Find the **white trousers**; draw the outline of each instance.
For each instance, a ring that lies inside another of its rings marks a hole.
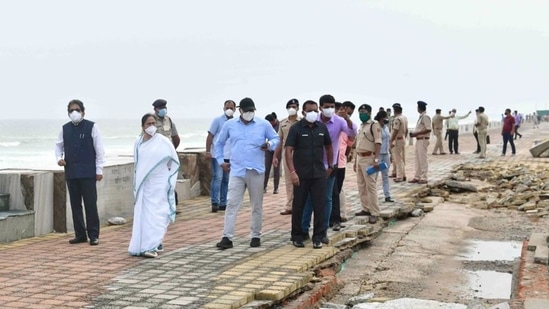
[[[235,233],[235,226],[238,212],[242,204],[245,191],[247,188],[251,206],[251,224],[250,226],[252,239],[261,237],[262,221],[263,185],[264,179],[264,173],[259,173],[255,170],[247,170],[245,177],[230,176],[228,188],[227,204],[225,212],[223,237],[227,237],[232,240]]]

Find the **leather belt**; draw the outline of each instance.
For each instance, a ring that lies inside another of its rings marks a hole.
[[[365,151],[367,152],[357,152],[357,155],[364,157],[370,156],[375,154],[376,153],[369,151]]]
[[[400,140],[404,139],[404,137],[396,137],[396,140]]]
[[[428,140],[431,138],[427,137],[416,137],[417,140]]]

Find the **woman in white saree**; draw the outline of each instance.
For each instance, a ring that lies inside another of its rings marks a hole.
[[[170,140],[161,134],[156,134],[155,117],[151,114],[147,114],[142,117],[142,125],[143,131],[135,143],[134,152],[135,169],[134,182],[134,193],[135,201],[132,234],[128,250],[131,255],[156,258],[159,251],[163,250],[162,240],[167,230],[169,223],[174,221],[176,208],[174,192],[180,163],[176,152]]]

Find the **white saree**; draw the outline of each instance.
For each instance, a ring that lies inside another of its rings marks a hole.
[[[132,234],[128,250],[131,255],[140,255],[148,251],[155,251],[162,242],[168,226],[175,218],[175,197],[174,193],[180,164],[177,153],[169,139],[160,134],[156,134],[147,141],[143,141],[143,134],[139,137],[135,144],[134,151],[134,193],[135,201]]]

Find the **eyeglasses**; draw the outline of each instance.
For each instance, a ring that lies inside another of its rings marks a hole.
[[[79,109],[69,109],[69,113],[71,113],[75,111],[77,112],[81,112],[82,111],[78,108]]]

